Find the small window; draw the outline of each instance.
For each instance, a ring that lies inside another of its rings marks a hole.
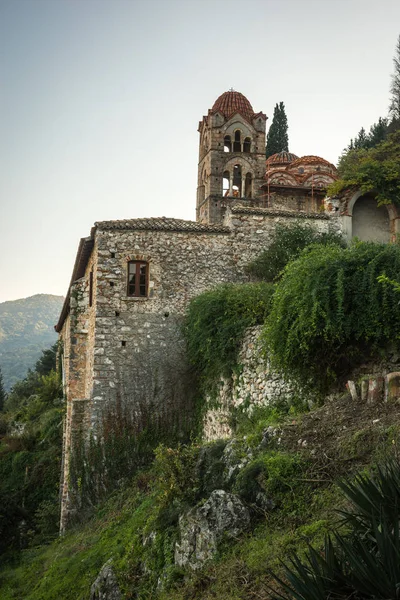
[[[232,150],[231,136],[230,135],[226,135],[224,139],[224,152],[231,152]]]
[[[251,139],[250,137],[246,137],[244,140],[243,148],[243,152],[248,153],[250,153],[251,147]]]
[[[148,263],[141,261],[130,261],[128,264],[128,278],[127,295],[134,297],[146,297],[148,288]]]

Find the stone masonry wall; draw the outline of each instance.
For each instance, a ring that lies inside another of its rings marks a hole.
[[[93,251],[87,266],[85,275],[72,284],[70,292],[70,311],[63,328],[60,336],[63,346],[62,358],[64,375],[64,396],[66,400],[66,412],[64,420],[61,496],[61,509],[60,530],[64,531],[70,518],[71,504],[69,497],[71,491],[68,484],[69,479],[70,455],[75,439],[88,429],[87,412],[86,405],[91,392],[93,375],[93,359],[95,320],[95,302],[96,298],[95,289],[97,257],[97,252]],[[91,270],[93,273],[92,306],[89,306],[89,297],[90,275]]]
[[[231,379],[222,379],[217,402],[220,408],[208,410],[205,416],[203,434],[207,441],[228,437],[232,435],[232,431],[229,422],[232,409],[242,407],[251,412],[252,408],[258,406],[267,406],[278,401],[284,401],[296,393],[296,387],[279,374],[271,370],[268,360],[262,354],[259,338],[262,326],[249,328],[246,332],[238,358],[238,363],[240,368],[239,373],[233,373]]]
[[[104,417],[119,401],[144,428],[156,422],[182,432],[190,427],[195,395],[190,367],[187,362],[181,328],[184,314],[190,299],[222,283],[237,283],[249,281],[244,267],[270,243],[271,236],[277,223],[291,223],[297,218],[326,230],[335,225],[335,221],[323,215],[293,214],[283,211],[234,207],[226,210],[225,223],[229,228],[224,232],[137,230],[97,225],[95,232],[95,244],[84,276],[71,286],[70,314],[63,328],[67,401],[63,493],[65,498],[68,490],[68,454],[74,430],[97,431]],[[149,266],[149,294],[146,298],[127,297],[127,265],[130,260],[145,260]],[[261,395],[266,400],[271,390],[263,392],[256,381],[250,380],[250,396]],[[93,305],[89,307],[89,282],[93,269]],[[79,409],[73,410],[74,402],[83,402]],[[69,509],[67,500],[63,509],[66,515]],[[245,373],[240,385],[247,386]]]

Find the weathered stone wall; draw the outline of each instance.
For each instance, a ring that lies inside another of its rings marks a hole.
[[[81,436],[83,432],[88,430],[89,425],[87,409],[88,399],[91,393],[93,376],[95,321],[97,252],[95,247],[88,262],[84,276],[73,283],[70,290],[70,310],[60,335],[63,347],[62,354],[62,362],[64,386],[64,396],[66,400],[66,411],[64,420],[63,437],[62,479],[61,488],[61,512],[60,527],[63,532],[69,522],[71,508],[69,483],[69,475],[71,450],[74,446],[74,441]],[[90,272],[93,272],[92,299],[91,307],[89,302]]]
[[[216,400],[219,408],[207,411],[204,420],[204,438],[209,441],[229,437],[232,433],[229,422],[232,409],[242,407],[251,412],[252,408],[258,406],[265,406],[288,399],[296,393],[296,387],[279,374],[272,370],[267,359],[263,355],[260,345],[259,337],[263,327],[253,327],[248,329],[244,337],[241,349],[238,356],[239,372],[233,374],[229,380],[225,379],[221,380],[221,386],[219,392],[219,396]]]
[[[337,226],[336,220],[321,214],[294,213],[264,209],[234,207],[226,209],[225,222],[227,229],[219,232],[149,230],[97,225],[94,233],[95,243],[83,276],[71,285],[70,312],[61,334],[65,344],[64,365],[66,378],[67,416],[65,428],[64,498],[68,488],[68,455],[74,430],[97,431],[106,415],[119,401],[144,428],[157,423],[182,432],[189,427],[196,392],[187,360],[181,328],[184,314],[190,299],[222,283],[237,283],[249,281],[245,268],[269,243],[277,223],[292,223],[295,218],[324,230]],[[149,292],[147,297],[128,297],[127,292],[127,265],[130,260],[143,260],[149,264]],[[240,385],[243,389],[236,398],[249,396],[245,389],[249,383],[252,401],[268,401],[272,392],[272,380],[265,389],[263,380],[250,382],[250,366],[244,373]],[[90,272],[93,272],[93,305],[89,306]],[[74,402],[83,402],[78,410],[74,411]]]

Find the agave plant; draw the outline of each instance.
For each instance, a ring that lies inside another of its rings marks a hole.
[[[351,501],[351,509],[340,512],[349,530],[348,534],[342,535],[337,531],[330,537],[326,538],[322,554],[310,546],[304,563],[296,554],[292,556],[284,567],[287,582],[273,574],[283,591],[274,593],[274,600],[400,600],[400,465],[396,460],[390,459],[382,466],[378,466],[374,477],[360,474],[352,481],[346,480],[339,484],[345,495]]]

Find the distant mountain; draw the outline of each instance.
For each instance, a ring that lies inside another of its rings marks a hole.
[[[62,296],[39,294],[27,298],[0,303],[0,365],[3,375],[5,388],[9,390],[12,385],[25,376],[29,368],[33,367],[40,356],[42,350],[50,347],[57,339],[57,335],[54,330],[54,326],[58,320],[64,300]]]

